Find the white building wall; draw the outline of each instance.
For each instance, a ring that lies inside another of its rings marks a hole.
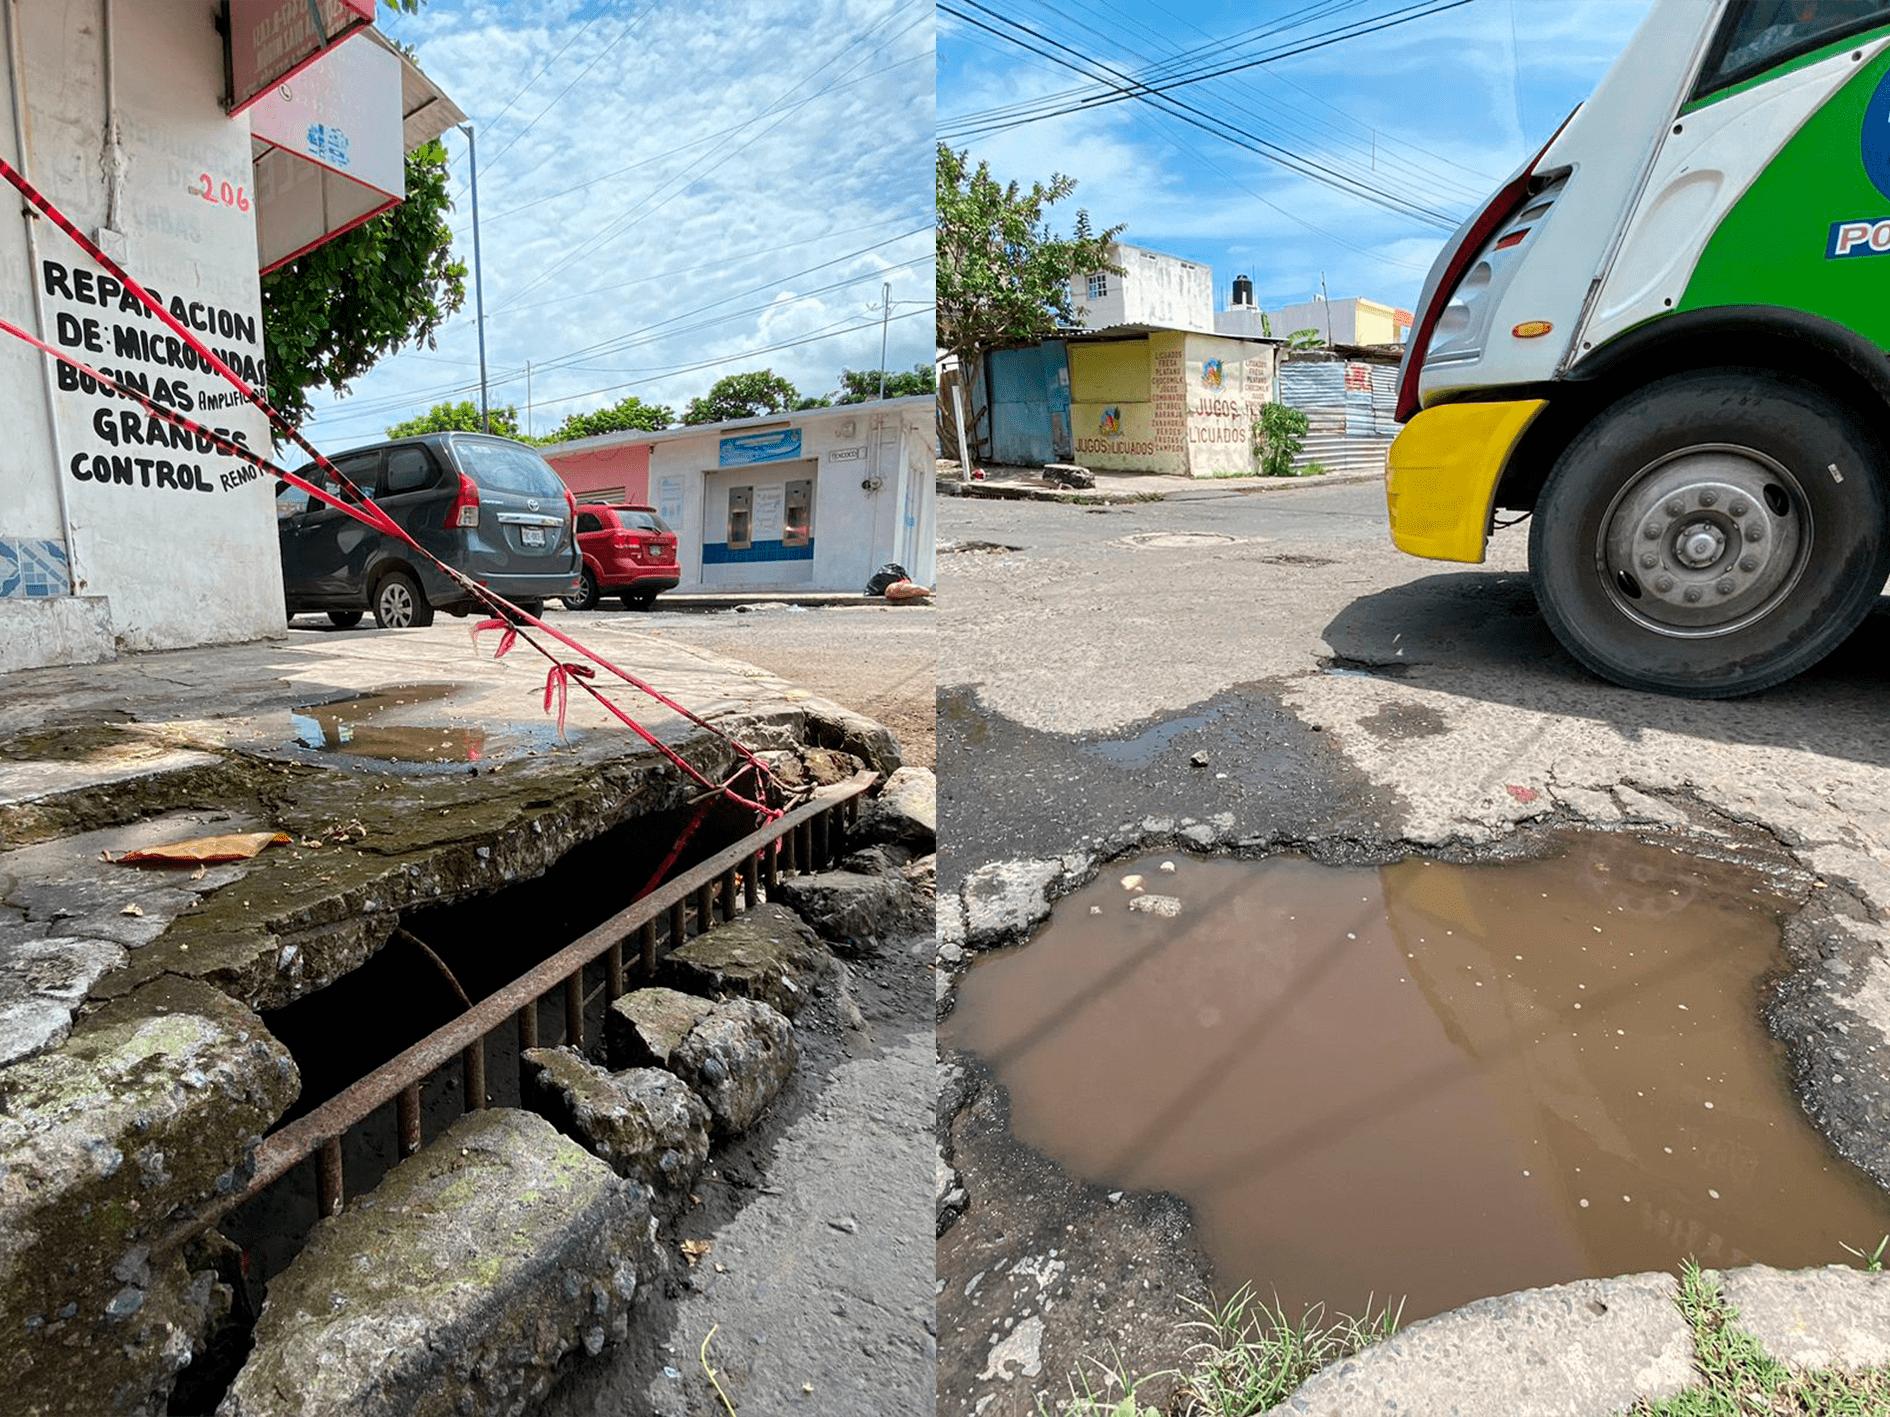
[[[283,603],[270,483],[226,456],[151,444],[151,420],[131,404],[57,375],[49,395],[45,356],[0,335],[0,640],[0,669],[102,658],[119,648],[151,649],[258,638],[283,629]],[[223,46],[204,6],[93,0],[54,5],[0,0],[0,20],[11,14],[15,40],[0,69],[0,151],[82,230],[92,234],[134,277],[186,314],[186,324],[209,324],[204,341],[261,383],[261,321],[253,208],[206,199],[204,185],[248,188],[251,160],[248,124],[222,112]],[[168,356],[173,337],[154,317],[97,282],[103,272],[48,221],[25,221],[12,200],[0,203],[0,286],[8,315],[37,335],[120,377],[140,376],[201,423],[230,431],[268,454],[268,422],[247,405],[217,406],[229,388],[218,375],[180,367]],[[104,49],[108,33],[116,53],[114,93],[106,94]],[[118,118],[119,147],[106,146],[107,108]],[[70,576],[54,586],[44,570],[64,564]]]
[[[1214,328],[1212,269],[1169,254],[1113,242],[1109,249],[1112,263],[1122,268],[1124,274],[1103,273],[1109,289],[1101,299],[1089,298],[1087,275],[1073,277],[1071,287],[1075,305],[1082,312],[1080,328],[1101,329],[1124,324],[1143,324],[1168,328],[1212,332]]]

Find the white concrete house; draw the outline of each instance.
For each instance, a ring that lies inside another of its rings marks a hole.
[[[1166,253],[1113,242],[1108,247],[1110,263],[1121,268],[1122,274],[1099,272],[1073,277],[1070,286],[1073,303],[1079,312],[1079,329],[1100,330],[1128,324],[1212,333],[1215,329],[1212,269]]]

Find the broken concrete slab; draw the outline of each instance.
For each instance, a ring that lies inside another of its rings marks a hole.
[[[849,845],[868,845],[890,841],[911,846],[916,854],[925,854],[936,847],[936,780],[932,771],[923,768],[903,767],[891,775],[849,831]]]
[[[720,1134],[744,1132],[762,1115],[791,1074],[800,1054],[790,1020],[761,1000],[737,999],[719,1003],[693,1028],[671,1055],[670,1067],[707,1104]]]
[[[791,1018],[802,1008],[815,982],[828,969],[829,959],[810,926],[784,904],[769,901],[709,930],[673,950],[660,965],[657,978],[660,985],[707,996],[737,996],[764,1001]]]
[[[679,1077],[659,1068],[634,1068],[610,1074],[567,1048],[529,1050],[522,1056],[531,1085],[529,1096],[534,1108],[562,1131],[611,1165],[618,1174],[653,1188],[684,1189],[695,1177],[709,1154],[710,1111]]]
[[[1064,865],[1058,860],[1008,860],[985,865],[965,878],[962,888],[966,922],[965,945],[971,949],[990,949],[1019,941],[1050,916],[1050,889],[1065,877]]]
[[[1839,1265],[1811,1271],[1785,1271],[1758,1265],[1720,1273],[1725,1301],[1737,1313],[1736,1326],[1757,1338],[1771,1357],[1799,1369],[1838,1367],[1853,1370],[1890,1364],[1890,1273],[1872,1273]]]
[[[921,891],[899,871],[859,872],[840,870],[783,878],[772,891],[772,897],[810,923],[834,951],[849,958],[877,952],[881,938],[921,923],[932,907]]]
[[[714,1007],[711,1000],[670,988],[655,987],[633,990],[611,1003],[605,1018],[606,1055],[614,1068],[649,1066],[667,1067],[673,1052],[690,1031]]]
[[[498,1109],[469,1113],[338,1215],[319,1222],[301,1254],[270,1284],[253,1351],[217,1412],[222,1417],[470,1417],[518,1413],[548,1390],[560,1361],[580,1348],[594,1355],[626,1334],[650,1226],[647,1194],[530,1112]]]
[[[161,1411],[176,1371],[186,1363],[210,1293],[174,1255],[153,1257],[152,1245],[194,1207],[247,1185],[259,1137],[294,1100],[300,1081],[290,1056],[239,1003],[199,982],[166,978],[83,1018],[59,1048],[0,1071],[0,1333],[0,1387],[30,1412]]]
[[[69,1033],[74,1016],[95,981],[124,960],[125,950],[114,942],[65,936],[27,937],[0,927],[0,1067],[41,1052],[61,1042]]]
[[[1455,1417],[1587,1417],[1624,1410],[1642,1396],[1661,1402],[1693,1382],[1691,1335],[1676,1306],[1677,1283],[1671,1274],[1645,1273],[1610,1279],[1588,1280],[1490,1298],[1420,1322],[1316,1374],[1269,1417],[1345,1417],[1368,1412],[1450,1413]]]

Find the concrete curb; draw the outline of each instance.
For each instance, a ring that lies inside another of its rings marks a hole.
[[[1296,488],[1382,482],[1383,474],[1375,471],[1337,472],[1311,477],[1182,478],[1149,474],[1100,474],[1096,488],[1074,489],[1048,485],[1027,472],[1000,471],[997,476],[988,475],[977,482],[943,477],[935,483],[940,496],[1063,503],[1078,505],[1114,505],[1168,500],[1172,496],[1210,491],[1230,491],[1242,494],[1285,491]]]

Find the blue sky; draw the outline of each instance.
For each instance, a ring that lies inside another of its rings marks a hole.
[[[1444,0],[1267,0],[1263,4],[1131,0],[942,0],[938,23],[938,121],[942,139],[989,163],[1000,179],[1028,182],[1062,172],[1079,180],[1074,197],[1050,210],[1054,228],[1067,233],[1081,205],[1098,228],[1128,223],[1120,239],[1212,266],[1219,309],[1236,274],[1250,274],[1262,309],[1314,298],[1323,272],[1331,298],[1361,295],[1412,308],[1431,260],[1450,228],[1544,142],[1601,77],[1645,13],[1647,0],[1474,0],[1437,13]],[[1131,75],[1205,46],[1187,62],[1236,63],[1412,9],[1431,11],[1400,25],[1167,91],[1195,108],[1197,126],[1135,99],[1001,129],[1025,104],[1077,89],[1096,94],[1099,83],[972,25],[963,15],[1010,35],[1012,19],[1073,52],[1018,36],[1073,63],[1096,61]],[[1227,140],[1233,130],[1348,179],[1354,190],[1337,191]],[[1402,204],[1442,215],[1443,221],[1396,208]]]
[[[623,0],[430,0],[415,15],[379,11],[382,31],[417,50],[419,63],[467,113],[477,132],[487,354],[492,403],[526,409],[528,361],[533,430],[543,435],[568,413],[613,403],[627,394],[681,408],[723,375],[768,366],[809,394],[834,391],[841,369],[879,366],[881,282],[892,282],[887,367],[898,369],[932,361],[933,18],[929,0],[812,0],[789,7],[748,0],[694,6]],[[478,351],[471,280],[464,311],[439,333],[437,350],[406,350],[382,362],[339,400],[319,394],[307,432],[326,453],[376,439],[391,425],[442,401],[477,400]],[[471,213],[462,135],[445,136],[454,171],[456,244],[471,265]]]

